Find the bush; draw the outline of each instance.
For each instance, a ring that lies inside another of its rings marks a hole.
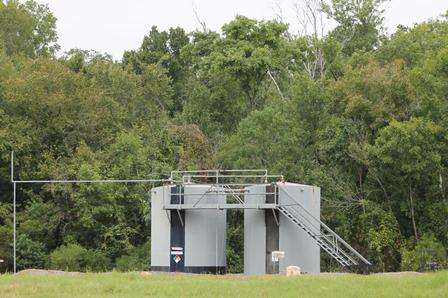
[[[67,244],[59,247],[51,253],[49,261],[49,267],[52,269],[56,269],[70,271],[84,271],[82,272],[91,271],[95,272],[102,271],[106,271],[110,269],[111,265],[110,259],[106,257],[103,253],[97,250],[90,250],[85,248],[78,244]]]
[[[0,202],[0,259],[4,260],[4,263],[0,263],[0,273],[8,271],[12,271],[13,265],[13,255],[12,246],[13,240],[12,227],[10,223],[6,224],[6,223],[2,224],[2,205]]]
[[[124,255],[117,259],[116,263],[116,267],[115,267],[117,271],[125,272],[132,271],[145,271],[150,270],[150,243],[146,241],[146,243],[138,247],[134,247],[129,251],[129,255]]]
[[[358,239],[367,244],[369,250],[365,253],[365,257],[371,261],[373,266],[370,270],[377,271],[394,271],[398,270],[400,266],[399,255],[399,251],[402,240],[400,233],[399,224],[396,218],[392,212],[382,209],[381,206],[371,201],[363,200],[364,211],[359,217],[359,224],[357,226],[358,231],[360,231]]]
[[[447,266],[447,256],[446,251],[443,245],[439,242],[436,239],[433,235],[424,235],[417,243],[413,249],[409,250],[405,248],[401,250],[402,257],[401,268],[402,271],[408,270],[415,271],[423,269],[427,263],[431,262],[435,262],[439,264],[442,268]]]
[[[238,212],[234,212],[228,215],[229,219],[229,223],[227,227],[227,233],[228,245],[226,250],[227,268],[227,272],[232,273],[240,273],[244,271],[243,252],[244,254],[244,242],[242,225],[240,224],[242,219],[242,213]]]
[[[18,236],[17,243],[17,269],[20,270],[32,268],[44,268],[47,256],[45,252],[45,245],[40,242],[37,242],[30,239],[24,234]]]
[[[83,271],[102,272],[110,270],[112,268],[111,261],[107,256],[100,251],[98,250],[88,250],[88,252],[86,256],[85,257],[85,261]]]
[[[227,248],[226,252],[227,264],[227,272],[232,273],[242,273],[244,270],[244,266],[243,259],[241,255],[241,253],[237,253],[231,248]]]

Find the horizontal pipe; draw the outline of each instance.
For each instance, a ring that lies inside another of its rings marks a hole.
[[[26,180],[18,181],[14,180],[13,182],[19,184],[23,184],[44,183],[71,183],[75,184],[80,183],[138,183],[159,182],[171,182],[175,183],[181,181],[173,181],[169,179],[132,179],[128,180]]]
[[[192,185],[210,185],[216,187],[235,186],[254,186],[265,185],[269,185],[269,183],[217,183],[219,184],[213,183],[206,184],[196,183],[182,183],[187,186]]]
[[[220,175],[216,176],[200,175],[189,175],[184,178],[209,178],[213,179],[220,178],[279,178],[282,176],[280,175]]]
[[[181,174],[184,173],[190,173],[207,172],[211,173],[228,172],[263,172],[267,173],[267,170],[265,169],[256,169],[252,170],[248,169],[243,169],[239,170],[203,170],[185,171],[172,171],[171,173]]]

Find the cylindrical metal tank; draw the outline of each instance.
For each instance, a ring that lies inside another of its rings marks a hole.
[[[305,272],[314,273],[320,272],[320,249],[316,242],[302,230],[295,225],[292,221],[275,209],[263,209],[255,210],[245,209],[244,214],[244,273],[249,275],[281,272],[285,272],[287,266],[293,265],[298,266]],[[303,216],[306,218],[310,213],[315,219],[320,219],[320,187],[290,183],[278,183],[275,185],[263,184],[247,187],[246,203],[257,204],[276,203],[282,205],[290,205],[299,202],[306,211]],[[274,267],[272,260],[272,251],[284,251],[284,258],[280,259],[278,267]]]
[[[216,188],[210,185],[183,184],[163,186],[152,189],[151,198],[151,266],[153,271],[204,273],[225,273],[226,269],[226,211],[213,208],[199,208],[203,206],[211,206],[226,203],[225,195],[216,192]],[[178,205],[179,209],[172,209],[173,205]]]

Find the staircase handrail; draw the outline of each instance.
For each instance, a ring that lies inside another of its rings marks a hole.
[[[324,239],[326,243],[330,244],[332,247],[329,249],[333,252],[341,254],[349,261],[355,265],[358,265],[358,262],[351,256],[344,249],[339,247],[337,244],[337,239],[333,242],[327,238],[330,236],[334,237],[336,233],[332,232],[334,233],[331,235],[321,234],[319,230],[319,234],[311,237],[315,238],[313,237],[319,237],[321,240]],[[288,212],[293,213],[296,217],[300,217],[299,212],[294,209],[290,210],[288,210]],[[288,205],[288,207],[292,207],[294,205]],[[284,208],[285,205],[281,205],[283,206],[279,206]]]
[[[325,230],[331,234],[346,248],[354,254],[367,265],[371,265],[371,263],[366,259],[351,246],[345,241],[336,233],[324,223],[318,219],[314,216],[307,210],[283,187],[279,187],[280,190],[284,192],[287,196],[295,202],[297,206],[301,208],[304,211],[313,219],[317,221]],[[279,206],[283,206],[280,203]]]

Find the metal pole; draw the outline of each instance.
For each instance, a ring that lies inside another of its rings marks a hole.
[[[14,181],[13,186],[13,247],[14,269],[14,273],[16,273],[16,184]]]
[[[218,230],[217,225],[219,217],[219,209],[216,209],[216,213],[215,230],[215,274],[218,274],[218,234]],[[216,179],[217,179],[216,184],[217,189],[216,196],[216,202],[218,206],[219,204],[219,191],[220,189],[218,187],[218,172],[215,173],[217,174]]]
[[[11,181],[13,184],[13,270],[15,274],[16,272],[16,183],[14,180],[14,151],[11,151]]]
[[[215,224],[215,274],[218,274],[218,240],[218,231],[217,227],[218,219],[217,221],[216,219]],[[219,210],[216,210],[217,215],[217,219],[220,217],[219,216]]]
[[[14,180],[14,153],[15,152],[11,151],[11,182],[15,181]]]

